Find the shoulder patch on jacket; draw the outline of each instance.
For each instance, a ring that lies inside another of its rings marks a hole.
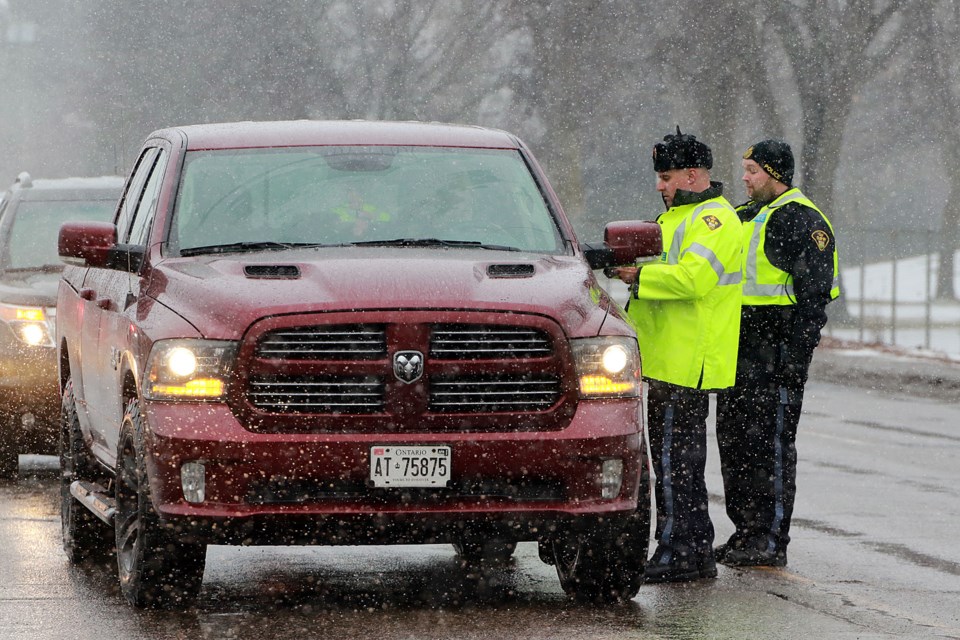
[[[818,249],[822,252],[826,250],[830,243],[830,239],[828,234],[822,230],[815,230],[811,235],[811,237],[815,243]]]
[[[714,215],[705,215],[702,219],[711,231],[715,230],[721,227],[722,225],[721,221]]]

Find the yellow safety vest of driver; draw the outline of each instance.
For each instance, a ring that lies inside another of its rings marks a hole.
[[[744,284],[742,305],[747,306],[784,306],[796,304],[793,276],[773,265],[768,259],[765,251],[766,227],[772,217],[779,208],[791,202],[795,202],[817,211],[823,218],[833,235],[833,228],[827,217],[797,188],[792,188],[761,208],[752,220],[743,223],[743,239],[746,252],[744,259]],[[839,281],[838,258],[835,240],[833,240],[833,280],[830,293],[831,300],[837,298],[840,292]],[[830,239],[824,238],[824,243]]]
[[[333,210],[338,216],[340,221],[344,223],[350,223],[359,221],[376,222],[388,222],[392,220],[389,214],[380,210],[375,205],[364,203],[357,206],[352,206],[348,204],[341,205]]]
[[[662,230],[664,246],[660,262],[642,265],[634,299],[630,301],[628,314],[637,332],[644,377],[695,389],[720,389],[732,386],[735,381],[739,336],[742,277],[741,264],[742,240],[741,223],[735,211],[725,198],[719,196],[702,201],[673,207],[657,218]]]

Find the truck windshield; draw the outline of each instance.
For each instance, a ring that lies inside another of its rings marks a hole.
[[[200,253],[219,246],[255,243],[382,246],[378,243],[417,247],[417,240],[451,241],[429,246],[485,246],[546,253],[560,253],[565,249],[559,230],[527,166],[517,151],[505,150],[417,147],[325,147],[284,149],[253,149],[189,152],[185,160],[170,240],[183,254]]]

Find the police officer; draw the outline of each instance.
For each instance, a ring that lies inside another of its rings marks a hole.
[[[357,191],[351,189],[345,202],[333,210],[341,224],[349,228],[351,234],[357,238],[363,237],[370,228],[375,226],[379,223],[387,223],[391,221],[391,216],[371,203],[365,201]]]
[[[778,140],[764,140],[748,148],[742,158],[743,179],[750,201],[736,210],[743,223],[744,287],[736,386],[718,395],[717,433],[727,513],[737,529],[728,541],[715,549],[717,560],[731,566],[784,566],[796,487],[796,434],[809,364],[826,320],[825,306],[839,295],[837,254],[833,229],[827,217],[793,184],[794,160],[789,144]]]
[[[717,576],[712,546],[715,533],[708,512],[708,499],[704,474],[706,458],[706,425],[709,390],[725,388],[734,384],[740,317],[741,259],[741,224],[734,210],[722,195],[722,184],[709,180],[713,156],[708,146],[691,135],[681,133],[678,126],[676,135],[668,135],[653,147],[653,163],[659,191],[667,208],[658,218],[665,242],[659,262],[615,270],[620,278],[632,286],[628,313],[638,332],[644,378],[648,383],[648,426],[656,483],[656,548],[645,569],[646,583],[680,582]]]

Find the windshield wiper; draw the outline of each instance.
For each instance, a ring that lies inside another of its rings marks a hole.
[[[180,256],[190,256],[204,254],[236,253],[265,251],[275,251],[299,248],[305,248],[325,246],[326,245],[315,243],[290,243],[267,241],[260,241],[256,242],[239,242],[226,244],[191,247],[180,250]]]
[[[447,240],[435,238],[399,238],[390,240],[377,240],[353,242],[352,246],[380,246],[419,247],[442,247],[475,248],[505,251],[521,251],[521,249],[514,247],[500,245],[488,244],[476,241]]]

